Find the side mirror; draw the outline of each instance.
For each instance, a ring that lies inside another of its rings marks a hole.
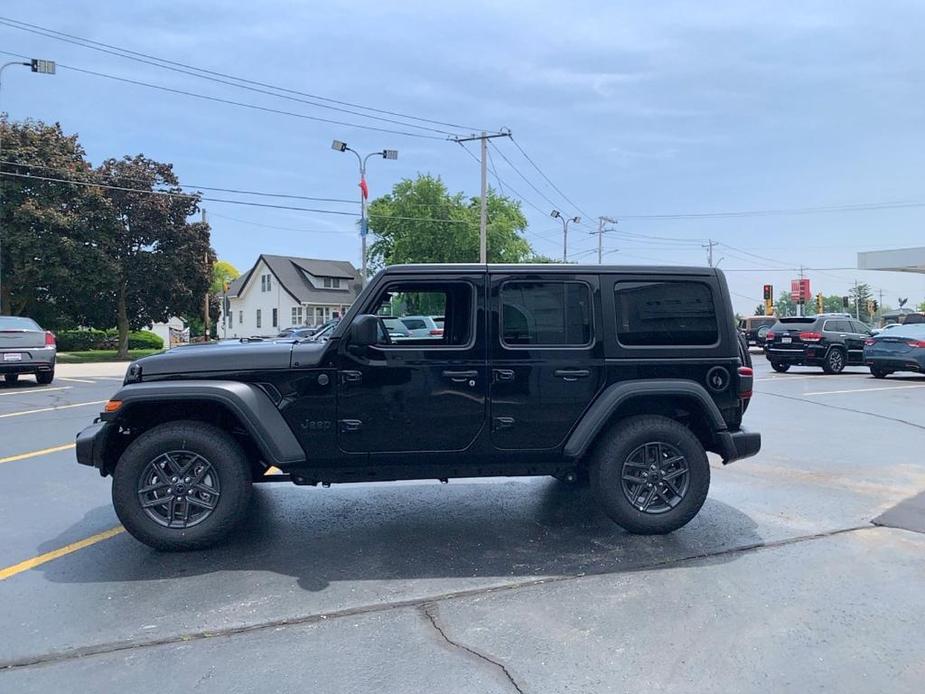
[[[350,345],[362,347],[372,346],[379,343],[379,328],[380,320],[376,315],[364,314],[356,317],[353,321],[350,327]]]

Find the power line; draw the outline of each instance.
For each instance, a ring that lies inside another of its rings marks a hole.
[[[515,139],[511,135],[510,140],[524,157],[533,167],[559,195],[566,200],[569,204],[586,218],[590,219],[592,217],[576,204],[560,189],[550,179],[535,162],[524,150]]]
[[[507,182],[496,175],[500,182],[501,180],[511,193],[522,202],[528,205],[544,216],[548,214],[547,212],[522,195]],[[458,142],[463,151],[479,165],[480,165],[479,159],[466,147],[464,143]]]
[[[560,208],[559,204],[553,201],[547,196],[522,173],[505,155],[498,146],[492,142],[491,145],[514,172],[518,174],[531,188],[555,209]]]
[[[252,85],[290,94],[294,94],[335,104],[417,121],[463,130],[481,130],[481,129],[368,106],[283,87],[263,82],[203,68],[151,55],[40,26],[5,17],[0,17],[0,22],[6,26],[74,44],[86,48],[116,55],[123,58],[207,79],[209,75],[243,83],[239,85],[231,84],[243,88],[248,88],[244,85]],[[331,108],[320,104],[315,104],[320,107]],[[422,127],[411,124],[404,124],[413,127]],[[372,118],[376,117],[362,114],[357,114]],[[275,94],[281,98],[287,98],[280,94]],[[395,121],[379,118],[391,122]]]
[[[847,212],[870,211],[875,210],[913,208],[925,207],[925,201],[891,201],[812,207],[750,210],[721,212],[658,214],[642,215],[621,215],[621,219],[634,220],[672,220],[718,218],[762,217]]]
[[[232,216],[210,211],[210,217],[219,218],[237,222],[251,226],[273,230],[288,231],[304,233],[329,234],[344,236],[353,235],[357,232],[353,230],[339,230],[329,229],[325,230],[319,229],[307,229],[300,227],[296,227],[273,225],[239,218]]]
[[[186,183],[184,187],[196,189],[264,197],[295,199],[308,201],[356,204],[356,200],[348,199],[319,197],[238,189],[199,185]],[[16,161],[0,160],[0,165],[16,166],[59,173],[82,173],[35,164],[30,164]],[[132,182],[147,183],[146,179],[141,179],[122,176],[118,176],[119,180]],[[84,172],[94,174],[97,172]]]
[[[443,141],[444,137],[398,130],[369,125],[335,120],[237,101],[188,91],[128,78],[113,75],[83,68],[58,63],[56,67],[103,78],[203,100],[270,113],[337,125],[424,139],[438,140]],[[4,50],[0,50],[3,54],[25,59],[27,56]]]

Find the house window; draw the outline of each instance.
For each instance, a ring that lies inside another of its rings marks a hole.
[[[261,275],[261,292],[270,292],[272,287],[271,283],[271,279],[272,275],[268,274],[263,274],[265,275]]]
[[[273,307],[272,312],[272,327],[278,327],[278,309]]]
[[[323,280],[323,287],[326,288],[331,288],[332,286],[332,278],[328,277],[324,277]]]
[[[256,312],[256,328],[261,328],[261,309],[257,309]]]
[[[332,283],[332,287],[336,289],[340,289],[340,278],[333,278]]]
[[[239,310],[239,325],[243,325],[244,321],[244,314],[243,310]]]
[[[233,314],[234,313],[230,312],[227,315],[228,327],[233,327]]]
[[[302,325],[303,321],[303,308],[301,305],[296,307],[292,307],[291,312],[291,325],[295,326]]]

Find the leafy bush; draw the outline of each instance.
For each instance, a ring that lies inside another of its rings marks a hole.
[[[77,351],[84,351],[103,348],[106,337],[105,331],[94,329],[79,329],[77,330],[66,330],[56,333],[56,341],[58,350],[66,352]]]
[[[134,331],[129,333],[128,342],[128,348],[132,350],[139,349],[163,349],[164,345],[164,341],[161,337],[150,331],[143,330],[141,331]]]
[[[58,350],[64,352],[79,352],[93,350],[109,350],[118,348],[118,333],[116,329],[100,330],[92,329],[66,330],[56,333],[56,339]],[[152,349],[159,350],[164,348],[164,340],[152,332],[144,330],[129,332],[129,349]]]

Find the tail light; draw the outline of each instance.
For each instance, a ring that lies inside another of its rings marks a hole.
[[[752,396],[753,390],[753,369],[750,367],[740,366],[737,371],[739,378],[739,399],[750,399]]]
[[[876,340],[873,338],[869,338],[865,339],[864,344],[869,346],[875,344]]]
[[[429,335],[434,336],[442,336],[444,331],[443,330],[443,329],[436,328],[434,329],[430,329],[429,331]]]
[[[813,331],[807,331],[799,333],[800,340],[804,342],[817,342],[821,341],[823,337],[822,333]]]
[[[911,339],[906,341],[908,345],[914,348],[925,348],[925,340],[917,340]]]
[[[776,335],[773,331],[768,331],[766,334],[766,341],[772,341],[774,340]]]
[[[44,344],[47,346],[56,346],[56,339],[54,334],[50,331],[45,331],[45,340]]]

